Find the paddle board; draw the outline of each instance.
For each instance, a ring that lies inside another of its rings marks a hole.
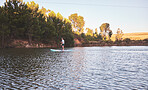
[[[55,49],[51,49],[49,50],[55,52],[66,51],[73,51],[71,50],[63,50]]]

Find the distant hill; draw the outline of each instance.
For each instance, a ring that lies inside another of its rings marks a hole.
[[[148,39],[148,32],[140,32],[138,33],[124,33],[123,38],[122,36],[123,39],[128,38],[130,38],[132,40],[141,40]],[[115,41],[116,37],[116,34],[113,34],[111,38],[111,40]]]

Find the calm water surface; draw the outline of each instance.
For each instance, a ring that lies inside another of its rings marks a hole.
[[[66,48],[74,51],[66,52],[52,52],[48,49],[0,49],[0,89],[15,89],[13,90],[22,89],[33,89],[41,90],[39,89],[52,90],[108,90],[129,90],[133,89],[144,90],[148,90],[148,46],[133,46],[129,47],[86,47]]]

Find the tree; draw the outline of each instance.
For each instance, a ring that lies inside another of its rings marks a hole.
[[[73,46],[74,44],[74,35],[72,31],[71,23],[68,19],[64,19],[62,32],[60,33],[62,33],[61,36],[65,39],[66,43],[66,46]]]
[[[32,11],[29,13],[31,14],[29,19],[29,23],[26,25],[28,26],[26,30],[27,33],[26,33],[28,37],[29,42],[30,46],[32,43],[32,39],[33,37],[37,37],[40,38],[39,35],[37,35],[41,30],[39,23],[40,22],[38,17],[40,17],[40,15],[42,16],[43,16],[43,14],[41,15],[42,14],[40,13],[38,13],[39,7],[40,6],[33,1],[29,2],[31,3],[27,2],[27,4],[28,10]]]
[[[37,11],[40,12],[42,14],[43,14],[44,17],[47,18],[47,14],[52,10],[48,9],[47,9],[43,7]]]
[[[50,11],[52,12],[48,13],[48,15],[50,18],[50,19],[54,20],[52,19],[56,18],[56,15],[54,11]]]
[[[77,34],[80,34],[84,32],[84,28],[83,28],[85,24],[84,18],[82,16],[78,16],[78,14],[76,12],[75,14],[71,14],[69,17],[69,19],[72,23],[72,27],[74,32],[77,32]]]
[[[62,21],[63,21],[63,17],[58,11],[56,18],[57,16],[57,19],[61,20]]]
[[[37,11],[38,11],[39,5],[37,4],[33,1],[29,2],[31,3],[27,2],[27,7],[33,11],[31,12],[33,15],[34,17]]]
[[[110,26],[109,23],[103,23],[100,27],[100,32],[103,39],[103,40],[107,40],[105,39],[109,38],[109,40],[112,34],[111,32],[113,31],[110,30]]]
[[[54,38],[56,32],[56,28],[54,26],[51,22],[50,19],[49,20],[47,16],[47,22],[44,20],[40,22],[41,26],[42,33],[41,34],[41,41],[45,43],[50,43]]]
[[[93,36],[93,30],[89,28],[86,28],[87,33],[85,34],[88,36]]]
[[[117,31],[116,40],[118,41],[122,40],[122,36],[124,35],[121,29],[119,27]]]
[[[54,28],[55,32],[54,36],[53,36],[58,46],[59,46],[61,37],[63,37],[66,43],[66,46],[72,46],[74,43],[74,37],[72,32],[71,23],[68,19],[63,18],[63,16],[59,13],[55,14],[54,11],[52,11],[47,15],[49,16],[48,21],[52,23],[51,24],[55,29]]]
[[[98,32],[97,27],[95,30],[94,37],[97,38],[98,36]]]
[[[24,39],[28,40],[28,41],[31,46],[32,42],[32,41],[39,42],[47,43],[47,44],[51,42],[52,41],[56,41],[58,45],[61,37],[63,37],[67,43],[65,44],[68,46],[72,46],[74,43],[74,35],[72,31],[71,22],[71,21],[65,18],[59,13],[55,14],[54,11],[47,10],[43,7],[39,11],[39,5],[37,4],[33,1],[29,3],[28,1],[27,4],[23,3],[22,0],[9,0],[7,3],[7,0],[4,6],[5,7],[0,7],[0,43],[2,47],[5,47],[8,42],[17,39]],[[48,16],[47,14],[48,12]]]
[[[8,15],[5,10],[4,7],[0,7],[0,35],[1,41],[0,39],[1,43],[1,47],[5,48],[3,47],[5,47],[5,43],[7,43],[7,41],[10,39],[8,39],[10,32],[10,30],[8,26],[8,16],[7,18]],[[7,38],[8,40],[6,40]]]
[[[17,38],[18,35],[19,37],[18,29],[17,28],[21,29],[19,28],[22,28],[17,24],[20,24],[19,21],[18,17],[19,18],[20,9],[19,9],[22,5],[22,3],[16,0],[10,0],[12,1],[8,0],[10,1],[6,2],[4,7],[6,12],[7,12],[9,21],[8,24],[9,22],[8,26],[10,29],[10,38],[12,39]]]
[[[109,30],[109,38],[111,41],[111,37],[113,33],[112,34],[112,30]]]

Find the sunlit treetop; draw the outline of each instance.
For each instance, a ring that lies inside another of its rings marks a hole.
[[[67,23],[71,23],[71,21],[69,19],[65,18],[64,17],[64,21]]]
[[[83,28],[85,24],[84,18],[82,16],[78,16],[78,14],[76,13],[72,14],[69,16],[69,19],[72,23],[73,31],[77,31],[79,34],[83,33],[84,29]]]
[[[71,16],[69,16],[69,20],[71,20],[73,22],[77,22],[77,20],[78,14],[76,12],[75,14],[71,14]]]
[[[47,9],[43,7],[40,9],[39,9],[38,13],[39,12],[45,16],[46,18],[47,16],[47,14],[52,10],[48,9]]]
[[[85,23],[84,18],[81,16],[79,16],[78,19],[78,26],[81,28],[83,28]]]
[[[56,17],[56,13],[53,11],[52,11],[47,15],[50,17]]]
[[[108,23],[104,23],[100,26],[100,30],[102,33],[105,29],[105,33],[108,29],[109,31],[109,24]]]
[[[34,11],[38,10],[39,6],[38,4],[37,4],[33,1],[29,2],[31,3],[27,2],[27,4],[28,8]]]
[[[89,28],[86,28],[87,33],[85,34],[88,36],[93,36],[93,30]]]
[[[58,12],[56,16],[58,19],[63,20],[63,16]]]

